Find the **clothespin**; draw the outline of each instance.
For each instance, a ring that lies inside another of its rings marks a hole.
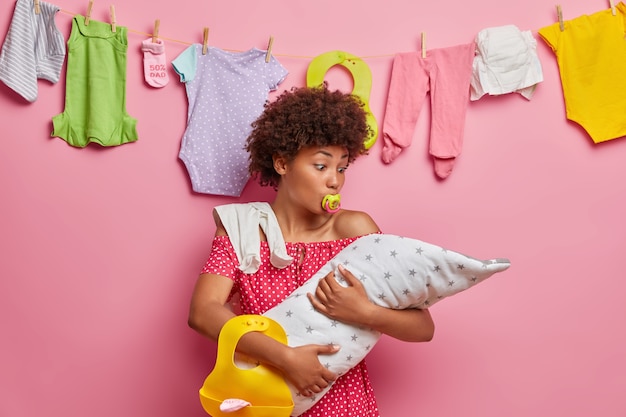
[[[40,0],[35,0],[34,3],[34,8],[35,14],[40,14]]]
[[[616,8],[613,0],[609,0],[609,3],[611,10],[612,15],[615,16],[616,14]]]
[[[209,27],[205,27],[203,33],[203,43],[202,54],[205,55],[206,55],[208,46]]]
[[[110,14],[111,26],[111,30],[112,32],[116,32],[116,21],[115,10],[114,5],[111,5],[110,8]]]
[[[557,13],[560,29],[562,31],[564,31],[564,25],[562,12],[561,5],[557,5],[556,7],[557,9]]]
[[[92,0],[90,0],[89,3],[86,14],[85,19],[85,25],[88,25],[90,20],[91,15],[94,1]]]
[[[426,57],[426,36],[425,32],[421,32],[421,56],[424,60]]]
[[[154,28],[152,36],[152,43],[156,43],[158,38],[160,24],[160,20],[158,19],[156,19],[154,24]]]
[[[265,58],[265,62],[268,63],[270,62],[272,48],[274,39],[273,36],[270,36],[269,40],[266,54]]]

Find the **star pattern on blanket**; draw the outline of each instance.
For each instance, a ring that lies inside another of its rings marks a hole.
[[[390,235],[378,234],[361,237],[338,254],[282,303],[270,310],[272,318],[280,317],[291,347],[309,343],[318,344],[330,343],[329,338],[336,339],[331,343],[341,346],[339,354],[320,356],[322,365],[339,375],[343,374],[362,359],[376,343],[381,333],[371,328],[349,325],[333,319],[316,310],[302,296],[308,293],[315,293],[319,280],[333,272],[338,284],[345,286],[349,285],[336,267],[343,265],[362,283],[371,302],[384,307],[400,309],[411,308],[429,308],[440,300],[475,285],[493,274],[509,267],[508,259],[479,260],[426,242]],[[313,397],[301,397],[308,404],[314,403],[324,394],[324,390]],[[301,413],[306,407],[297,407]]]

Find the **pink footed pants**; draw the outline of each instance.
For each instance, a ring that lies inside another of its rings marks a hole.
[[[382,158],[385,163],[391,163],[403,149],[410,145],[418,118],[427,93],[430,93],[431,113],[431,122],[429,152],[433,159],[435,172],[438,177],[445,178],[452,172],[456,158],[460,153],[462,146],[466,112],[469,101],[472,66],[475,53],[475,42],[467,44],[427,51],[427,58],[422,58],[420,52],[399,53],[394,58],[383,129],[383,144]]]

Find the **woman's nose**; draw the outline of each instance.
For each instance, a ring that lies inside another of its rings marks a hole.
[[[327,186],[332,189],[337,189],[339,186],[339,179],[337,174],[335,173],[331,173],[328,178],[327,181]]]

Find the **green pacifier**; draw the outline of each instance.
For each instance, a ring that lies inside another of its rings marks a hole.
[[[378,133],[378,128],[376,120],[369,107],[369,99],[372,82],[372,77],[370,69],[364,61],[358,57],[348,53],[340,51],[330,51],[314,58],[308,66],[307,75],[307,87],[316,87],[322,85],[326,74],[330,68],[336,65],[341,65],[347,69],[352,75],[354,86],[352,94],[360,98],[364,105],[364,109],[366,112],[366,121],[369,128],[369,132],[364,144],[365,149],[371,148],[377,139]]]

